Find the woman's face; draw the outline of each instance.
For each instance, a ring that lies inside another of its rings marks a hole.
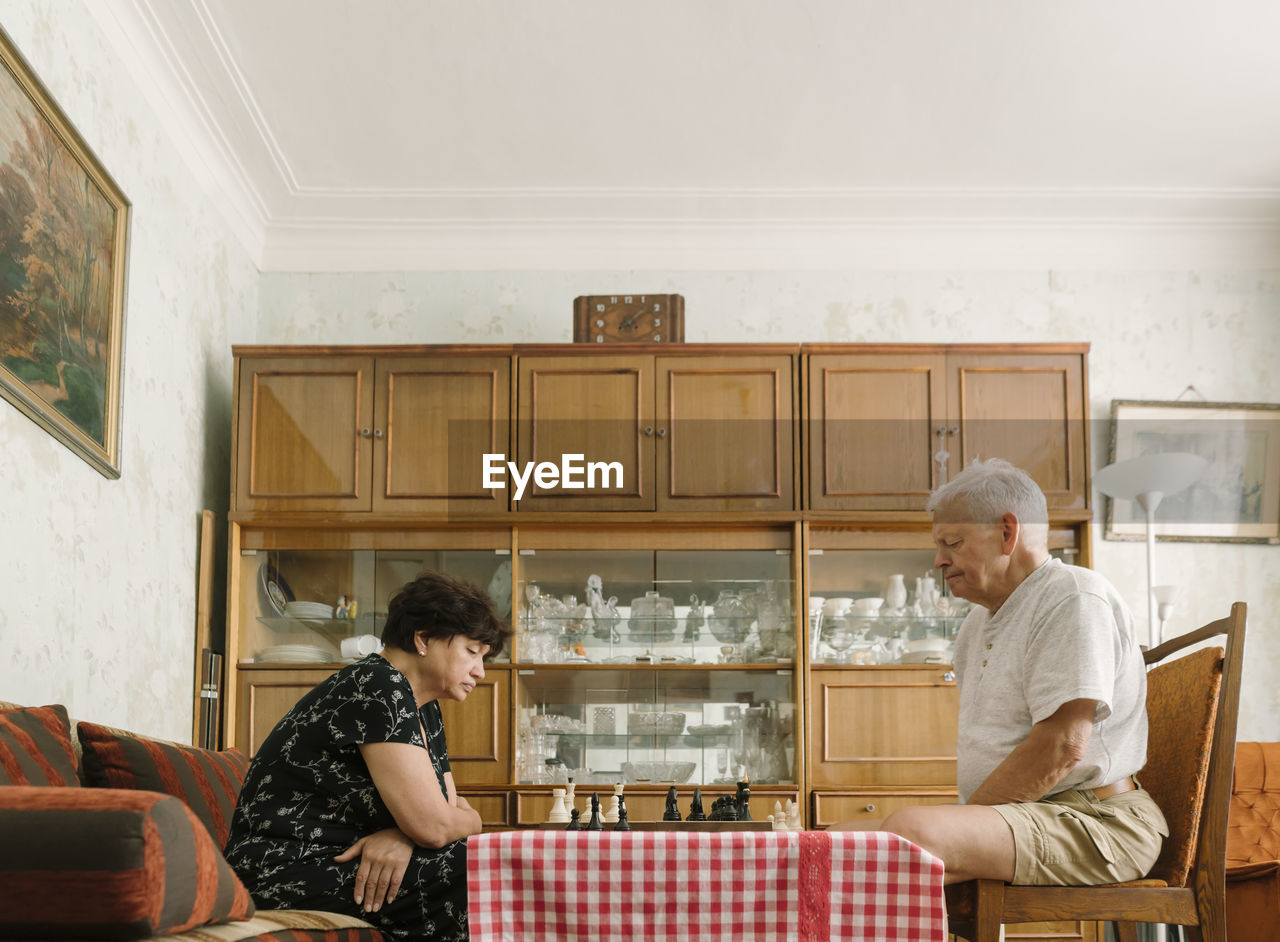
[[[438,692],[440,698],[462,701],[485,675],[483,659],[490,649],[487,644],[463,635],[455,635],[448,638],[419,639],[417,644],[425,646],[424,667],[430,687]]]

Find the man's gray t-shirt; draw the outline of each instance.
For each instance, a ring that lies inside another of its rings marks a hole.
[[[1037,724],[1074,699],[1099,700],[1084,760],[1055,787],[1051,794],[1070,788],[1099,788],[1140,770],[1145,763],[1147,742],[1146,675],[1130,612],[1114,588],[1098,573],[1051,558],[1028,576],[994,613],[976,605],[958,630],[955,661],[960,700],[958,727],[958,785],[961,802],[966,800]]]

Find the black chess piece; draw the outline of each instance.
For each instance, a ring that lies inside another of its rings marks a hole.
[[[708,820],[715,821],[738,821],[736,801],[734,796],[725,795],[717,798],[713,801],[712,810]]]
[[[619,796],[619,806],[618,819],[612,830],[617,831],[631,831],[632,829],[628,821],[626,806],[625,801],[625,796]]]
[[[675,786],[671,786],[667,794],[666,804],[662,820],[665,821],[681,821],[682,817],[677,805],[677,791]]]
[[[600,831],[604,830],[602,823],[601,824],[600,807],[598,793],[593,793],[591,800],[591,816],[585,830],[590,831]]]
[[[749,821],[753,820],[750,815],[749,804],[750,795],[749,780],[745,780],[737,783],[736,805],[737,807],[737,820],[745,821]]]
[[[584,830],[580,820],[580,811],[576,807],[571,810],[571,818],[570,823],[566,826],[565,830],[571,831]]]
[[[686,820],[691,821],[706,821],[707,818],[702,805],[702,798],[700,788],[695,788],[689,813]]]

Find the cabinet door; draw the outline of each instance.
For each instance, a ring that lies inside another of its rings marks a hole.
[[[370,509],[370,468],[373,416],[371,389],[373,361],[368,357],[247,358],[240,361],[235,450],[236,480],[232,504],[237,511],[358,511]]]
[[[373,510],[391,512],[495,513],[507,510],[507,489],[489,489],[484,486],[484,455],[509,453],[509,357],[388,358],[377,359],[373,465]]]
[[[792,360],[788,355],[769,356],[659,357],[656,366],[656,453],[657,509],[711,511],[744,510],[788,510],[794,507],[794,420]]]
[[[848,354],[813,355],[808,358],[808,420],[805,434],[808,459],[808,507],[821,510],[920,510],[938,479],[933,455],[939,448],[938,428],[943,426],[946,406],[945,359],[938,355]]]
[[[946,679],[949,668],[932,666],[919,668],[859,668],[840,670],[812,670],[810,681],[811,702],[810,785],[815,787],[900,786],[954,786],[956,779],[956,717],[958,713],[958,695],[953,682]]]
[[[516,460],[522,472],[540,462],[564,469],[567,456],[576,456],[581,473],[572,477],[577,487],[548,486],[549,476],[540,484],[532,474],[521,495],[514,480],[509,483],[514,510],[654,510],[653,469],[653,443],[656,436],[653,418],[653,357],[614,355],[520,357],[518,368],[518,414]]]
[[[249,669],[236,671],[237,696],[236,719],[234,726],[235,740],[227,743],[227,747],[236,747],[251,757],[280,720],[304,695],[334,672],[336,667],[293,670]]]
[[[1050,509],[1083,509],[1087,507],[1085,409],[1082,356],[1073,354],[949,355],[949,406],[953,419],[948,428],[958,428],[958,436],[949,436],[950,472],[954,474],[974,460],[1000,457],[1027,471],[1043,490]]]
[[[477,684],[464,702],[440,700],[451,767],[457,786],[506,783],[511,780],[510,757],[510,677],[506,670],[493,670],[488,677]]]

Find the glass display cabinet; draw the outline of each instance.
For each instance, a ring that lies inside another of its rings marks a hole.
[[[731,785],[745,776],[758,785],[793,785],[797,782],[796,579],[793,554],[769,539],[751,549],[751,538],[736,539],[737,549],[697,548],[695,539],[668,536],[667,543],[694,543],[695,548],[632,549],[520,548],[516,589],[516,781],[523,785],[562,783],[648,785]]]

